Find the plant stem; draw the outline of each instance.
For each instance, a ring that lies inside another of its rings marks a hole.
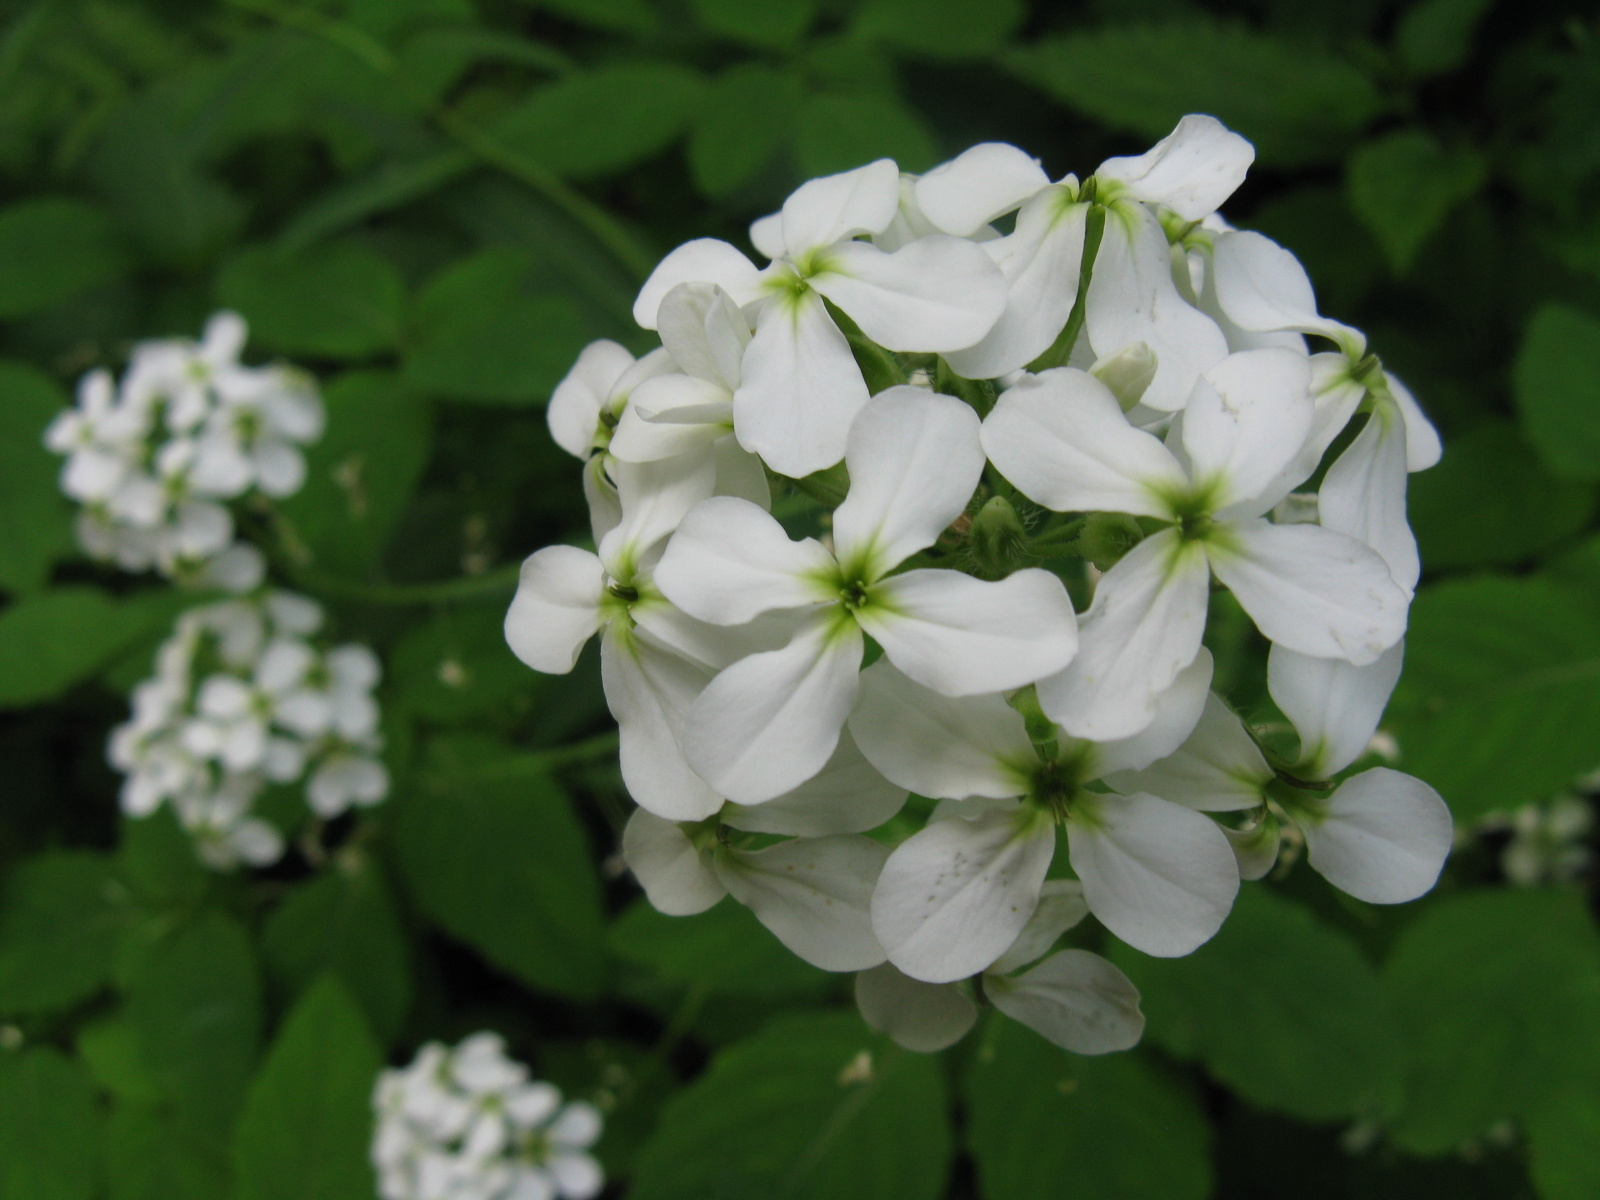
[[[1106,215],[1105,207],[1097,204],[1091,207],[1086,219],[1085,234],[1077,293],[1074,304],[1064,327],[1053,343],[1033,361],[1028,364],[1027,371],[1037,372],[1067,364],[1086,318],[1086,299],[1092,277],[1094,262],[1102,239]]]

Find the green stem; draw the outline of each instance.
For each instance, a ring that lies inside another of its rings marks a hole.
[[[509,564],[480,575],[422,584],[393,584],[371,583],[345,579],[313,570],[299,569],[292,572],[297,583],[311,590],[339,599],[379,605],[427,605],[487,596],[514,590],[520,574],[520,564]]]
[[[1077,294],[1066,324],[1053,343],[1026,367],[1031,372],[1038,372],[1067,364],[1086,318],[1086,300],[1092,276],[1094,262],[1102,239],[1107,210],[1101,205],[1093,205],[1087,215]]]

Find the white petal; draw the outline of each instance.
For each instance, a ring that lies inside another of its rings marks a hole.
[[[1079,949],[1062,950],[1022,975],[1012,978],[990,978],[984,990],[997,1009],[1064,1049],[1086,1056],[1130,1049],[1142,1035],[1145,1021],[1139,1007],[1140,992],[1116,966],[1098,955]]]
[[[1354,344],[1360,333],[1319,315],[1312,286],[1302,265],[1291,252],[1259,233],[1248,231],[1232,231],[1215,236],[1212,258],[1212,271],[1218,304],[1231,322],[1246,331],[1259,332],[1286,330],[1320,334],[1342,344]]]
[[[885,956],[873,933],[870,910],[872,892],[888,852],[879,843],[860,835],[839,835],[812,839],[795,839],[753,852],[724,851],[715,857],[714,867],[721,883],[796,955],[827,971],[865,970],[882,962]]]
[[[821,771],[835,752],[843,725],[856,700],[863,640],[854,624],[837,625],[826,615],[807,624],[784,649],[751,655],[728,667],[705,689],[691,711],[683,743],[691,764],[722,796],[741,804],[759,804],[792,790]]]
[[[1061,332],[1075,303],[1082,261],[1087,206],[1075,202],[1065,188],[1051,187],[1028,202],[1019,214],[1013,233],[983,246],[1007,283],[1007,306],[986,336],[973,346],[946,354],[952,369],[970,378],[992,378],[1023,367],[1049,347]]]
[[[962,401],[917,387],[903,386],[888,389],[873,397],[857,416],[851,429],[845,457],[851,482],[848,495],[833,515],[835,557],[847,567],[876,578],[911,555],[933,544],[946,527],[962,514],[981,476],[985,456],[979,441],[980,422],[974,410]]]
[[[1068,820],[1070,862],[1083,884],[1088,907],[1110,931],[1132,947],[1158,957],[1175,957],[1190,953],[1214,934],[1229,912],[1240,882],[1233,852],[1217,825],[1205,815],[1144,793],[1127,796],[1096,796],[1089,812],[1082,796]]]
[[[656,646],[641,637],[617,638],[614,625],[602,640],[602,679],[607,703],[619,727],[619,762],[623,780],[635,802],[663,818],[679,821],[700,820],[720,810],[723,798],[689,767],[682,744],[688,711],[712,678],[711,671]]]
[[[864,1022],[875,1031],[886,1034],[899,1045],[918,1053],[934,1053],[955,1044],[970,1030],[977,1017],[977,1008],[954,984],[929,984],[911,978],[888,962],[856,975],[854,992],[857,1005]]]
[[[643,463],[613,462],[610,471],[616,484],[622,519],[601,541],[597,550],[611,577],[628,583],[651,548],[677,528],[688,512],[700,502],[710,498],[716,478],[716,464],[709,443],[696,452],[679,455],[670,459]]]
[[[595,455],[585,464],[582,475],[582,487],[589,510],[592,537],[597,545],[621,522],[621,507],[615,486],[606,475],[607,455]]]
[[[519,585],[505,619],[505,639],[517,657],[537,671],[564,674],[572,669],[585,642],[601,627],[600,601],[605,585],[604,569],[597,555],[575,547],[560,545],[543,548],[525,559],[520,572]]]
[[[1246,501],[1257,501],[1250,515],[1258,515],[1274,506],[1282,495],[1263,496],[1263,491],[1298,454],[1313,429],[1314,405],[1309,392],[1311,373],[1306,356],[1284,349],[1261,349],[1234,353],[1211,369],[1199,380],[1183,414],[1182,439],[1196,487],[1212,486],[1211,511],[1223,510]]]
[[[1300,763],[1316,778],[1329,778],[1361,757],[1375,731],[1403,668],[1404,641],[1386,650],[1374,663],[1359,668],[1339,659],[1311,658],[1274,644],[1268,658],[1268,685],[1273,699],[1295,727],[1301,739]]]
[[[1110,206],[1086,299],[1086,329],[1096,356],[1112,353],[1138,341],[1148,344],[1157,355],[1157,372],[1141,399],[1144,405],[1167,412],[1183,408],[1199,374],[1220,363],[1227,353],[1226,340],[1218,325],[1183,299],[1174,282],[1167,238],[1155,214],[1140,204]]]
[[[787,198],[780,213],[783,242],[790,258],[799,258],[808,251],[863,234],[876,234],[888,226],[897,211],[899,199],[899,169],[891,159],[879,159],[862,167],[808,181]]]
[[[1159,439],[1130,425],[1113,393],[1101,381],[1076,368],[1059,368],[1027,376],[1003,393],[982,426],[982,445],[998,470],[1031,500],[1057,511],[1110,511],[1152,516],[1166,516],[1169,508],[1161,496],[1187,489],[1188,479],[1181,466]]]
[[[619,420],[608,447],[612,455],[624,461],[637,463],[655,461],[698,450],[726,434],[732,427],[732,393],[720,385],[686,374],[665,374],[646,381],[636,388]]]
[[[1008,950],[988,969],[990,974],[1004,975],[1026,966],[1047,954],[1062,934],[1079,923],[1089,912],[1080,882],[1074,880],[1058,879],[1046,881],[1042,887],[1038,906],[1027,924]]]
[[[1199,545],[1182,543],[1174,530],[1160,531],[1139,544],[1101,578],[1092,604],[1081,623],[1079,653],[1065,671],[1039,681],[1038,697],[1045,712],[1071,734],[1098,742],[1130,737],[1150,725],[1157,713],[1157,701],[1199,651],[1206,617],[1209,579],[1205,556]]]
[[[1014,209],[1051,182],[1037,160],[1016,147],[1005,143],[987,142],[976,145],[924,174],[913,186],[918,207],[936,227],[950,234],[969,238],[998,217]]]
[[[679,246],[658,264],[641,289],[633,308],[634,319],[642,328],[654,330],[657,326],[659,310],[667,294],[682,283],[695,282],[718,285],[728,293],[736,305],[745,306],[760,297],[760,271],[745,255],[727,242],[702,237]]]
[[[748,232],[751,242],[759,253],[771,260],[775,260],[784,256],[786,249],[783,238],[782,213],[778,212],[766,215],[751,222]]]
[[[1320,521],[1325,527],[1351,536],[1374,549],[1384,558],[1396,583],[1410,592],[1420,577],[1420,562],[1416,540],[1406,517],[1407,467],[1407,430],[1397,406],[1380,404],[1375,407],[1361,431],[1326,472],[1319,494]]]
[[[581,352],[575,364],[553,391],[547,407],[546,417],[553,439],[567,452],[579,458],[588,458],[602,411],[613,385],[634,362],[634,356],[616,342],[603,339],[591,343]]]
[[[643,888],[650,902],[658,911],[675,916],[692,915],[709,909],[727,894],[707,862],[676,823],[665,820],[643,809],[636,809],[624,828],[621,843],[622,857]]]
[[[912,681],[887,660],[881,660],[861,674],[861,696],[848,724],[863,754],[883,775],[917,794],[933,798],[959,799],[974,796],[1002,799],[1018,796],[1026,787],[1025,773],[1037,760],[1022,717],[997,694],[951,698]]]
[[[735,432],[742,447],[760,455],[776,472],[798,478],[833,465],[843,457],[850,423],[870,397],[846,339],[827,312],[820,295],[809,290],[798,296],[781,295],[770,298],[762,308],[755,334],[744,359],[742,382],[734,397]]]
[[[282,441],[271,440],[258,443],[254,456],[254,469],[256,484],[267,495],[279,498],[290,496],[297,492],[303,484],[306,476],[306,465],[304,457],[297,449]]]
[[[818,774],[796,788],[772,800],[751,807],[728,803],[722,813],[723,823],[744,831],[806,837],[868,832],[896,816],[907,798],[907,789],[890,782],[864,758],[847,727],[831,759]]]
[[[1199,220],[1216,210],[1242,183],[1255,156],[1253,145],[1210,115],[1193,114],[1183,117],[1173,131],[1143,155],[1107,159],[1095,174],[1122,182],[1135,198],[1167,207],[1187,221]]]
[[[1337,887],[1360,900],[1383,904],[1407,902],[1427,892],[1436,880],[1452,844],[1452,820],[1447,806],[1434,789],[1414,777],[1380,766],[1361,773],[1344,782],[1327,801],[1326,813],[1320,822],[1296,818],[1305,833],[1310,864]]]
[[[891,662],[916,681],[948,695],[960,696],[1018,688],[1060,670],[1072,660],[1078,645],[1077,619],[1060,578],[1039,568],[1027,568],[998,581],[985,581],[948,569],[919,569],[885,579],[873,589],[880,601],[857,611],[859,625],[880,643]]]
[[[591,1200],[600,1193],[604,1185],[604,1174],[598,1162],[587,1154],[556,1150],[551,1152],[542,1167],[553,1179],[559,1196],[564,1200]]]
[[[1175,753],[1139,771],[1119,772],[1108,776],[1105,781],[1122,793],[1144,792],[1202,811],[1233,811],[1254,808],[1263,802],[1263,787],[1275,775],[1239,718],[1219,695],[1211,693],[1193,733]]]
[[[742,448],[730,432],[711,444],[715,466],[715,494],[743,499],[769,512],[772,502],[772,494],[765,467],[758,456]]]
[[[1385,372],[1385,379],[1405,421],[1407,436],[1407,455],[1408,469],[1413,472],[1427,469],[1437,463],[1442,453],[1442,445],[1438,434],[1407,387],[1391,373]]]
[[[1055,850],[1055,825],[1032,812],[1008,806],[973,820],[954,818],[935,821],[900,845],[888,858],[872,901],[873,927],[890,961],[911,977],[936,984],[964,978],[990,965],[1012,945],[1038,906],[1040,890]]]
[[[713,283],[690,282],[677,285],[662,301],[658,317],[661,341],[679,370],[721,387],[731,393],[740,383],[743,354],[751,338],[750,327],[739,307],[725,290]]]
[[[1242,881],[1255,881],[1265,877],[1277,864],[1281,838],[1277,818],[1267,813],[1258,821],[1238,829],[1221,827],[1233,851]]]
[[[718,671],[752,653],[778,649],[787,644],[804,620],[806,613],[786,610],[767,613],[746,624],[727,626],[715,625],[689,616],[669,603],[646,602],[634,604],[629,613],[652,642],[689,660]]]
[[[1006,281],[987,253],[977,244],[941,233],[918,239],[890,254],[861,241],[841,244],[828,253],[828,269],[810,279],[815,288],[849,315],[867,336],[890,350],[909,352],[944,352],[974,345],[988,333],[1006,305]]]
[[[1353,538],[1313,525],[1273,525],[1257,518],[1228,523],[1226,544],[1213,541],[1206,548],[1213,569],[1268,639],[1314,657],[1339,657],[1361,666],[1372,662],[1402,637],[1406,623],[1410,595],[1394,583],[1381,556]]]
[[[714,497],[695,506],[681,522],[654,572],[654,583],[673,604],[698,619],[721,625],[742,625],[768,610],[806,605],[822,599],[812,579],[833,570],[833,557],[814,539],[792,542],[774,517],[751,502],[733,497]]]
[[[1096,754],[1097,765],[1105,773],[1141,769],[1172,754],[1187,740],[1198,724],[1210,693],[1214,664],[1211,652],[1202,645],[1193,661],[1178,674],[1171,686],[1156,697],[1154,718],[1144,730],[1128,738],[1099,743]]]

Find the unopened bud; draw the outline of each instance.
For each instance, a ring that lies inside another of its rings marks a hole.
[[[972,519],[968,536],[971,555],[982,578],[1002,579],[1027,559],[1027,533],[1022,521],[1009,501],[1001,496],[994,496],[986,502]]]
[[[1116,513],[1095,513],[1088,518],[1078,538],[1078,548],[1084,558],[1102,571],[1107,570],[1143,539],[1144,532],[1132,516]]]
[[[1133,343],[1112,354],[1100,357],[1090,368],[1090,373],[1108,387],[1116,397],[1124,412],[1130,411],[1139,401],[1152,381],[1157,368],[1156,354],[1148,344],[1142,341]]]

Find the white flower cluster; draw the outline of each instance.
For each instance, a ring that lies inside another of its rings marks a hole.
[[[451,1050],[435,1042],[423,1046],[410,1066],[381,1072],[372,1098],[377,1119],[372,1155],[382,1200],[588,1200],[602,1191],[602,1168],[586,1151],[601,1135],[601,1116],[592,1105],[579,1101],[562,1104],[560,1091],[548,1082],[530,1081],[527,1067],[508,1058],[499,1034],[484,1032],[472,1035]]]
[[[1320,316],[1305,271],[1287,250],[1216,216],[1254,159],[1251,146],[1210,117],[1192,116],[1147,153],[1054,181],[1011,145],[983,144],[918,178],[886,161],[807,183],[750,231],[764,269],[723,241],[695,240],[669,254],[642,288],[634,315],[663,345],[639,360],[609,341],[590,346],[550,401],[554,438],[582,460],[598,552],[553,545],[528,558],[505,627],[512,650],[538,671],[567,672],[596,632],[627,786],[640,807],[624,832],[623,854],[659,910],[693,914],[732,893],[798,955],[827,970],[855,971],[866,1019],[919,1050],[949,1044],[973,1021],[972,991],[1071,1050],[1096,1053],[1132,1045],[1142,1026],[1136,990],[1109,962],[1079,949],[1052,951],[1061,933],[1088,912],[1126,943],[1153,955],[1186,955],[1217,931],[1244,879],[1269,869],[1284,821],[1303,832],[1312,866],[1355,897],[1400,902],[1431,888],[1451,844],[1450,814],[1426,784],[1382,766],[1336,781],[1365,751],[1396,680],[1418,556],[1405,516],[1406,474],[1436,460],[1439,441],[1415,403],[1351,328]],[[1295,749],[1247,727],[1211,686],[1213,661],[1201,644],[1213,582],[1229,590],[1271,644],[1270,693],[1299,736]],[[810,527],[772,515],[772,479],[823,502]],[[924,824],[901,815],[908,791],[937,802]],[[1323,457],[1354,420],[1353,436],[1325,469]],[[1076,613],[1066,582],[1093,600]]]
[[[82,505],[77,525],[80,543],[89,554],[130,571],[157,570],[169,578],[242,592],[259,585],[265,572],[260,554],[252,545],[234,542],[234,519],[225,502],[255,491],[276,498],[290,496],[303,484],[306,467],[299,446],[319,438],[325,414],[311,378],[281,364],[248,368],[237,361],[246,339],[246,323],[236,314],[221,311],[209,320],[201,343],[178,339],[138,344],[119,384],[105,369],[89,373],[80,383],[77,407],[63,411],[45,432],[48,448],[67,457],[60,478],[64,492]]]
[[[1595,856],[1587,843],[1594,829],[1594,813],[1588,797],[1568,793],[1556,797],[1547,802],[1524,805],[1510,812],[1493,814],[1480,821],[1479,829],[1489,832],[1509,831],[1511,835],[1500,854],[1500,865],[1507,879],[1521,886],[1535,886],[1569,881],[1581,877],[1592,865]],[[1589,787],[1596,781],[1584,781]]]
[[[242,863],[265,865],[276,861],[285,849],[281,832],[254,812],[257,800],[268,784],[291,784],[306,777],[305,800],[317,816],[331,819],[354,805],[373,805],[386,795],[390,781],[379,758],[378,709],[371,692],[379,677],[379,661],[368,647],[352,644],[321,651],[311,641],[323,621],[316,602],[290,592],[271,592],[190,609],[179,618],[173,636],[158,650],[156,675],[134,690],[132,718],[111,733],[109,760],[127,775],[120,795],[123,810],[142,817],[168,801],[207,863],[219,869]]]

